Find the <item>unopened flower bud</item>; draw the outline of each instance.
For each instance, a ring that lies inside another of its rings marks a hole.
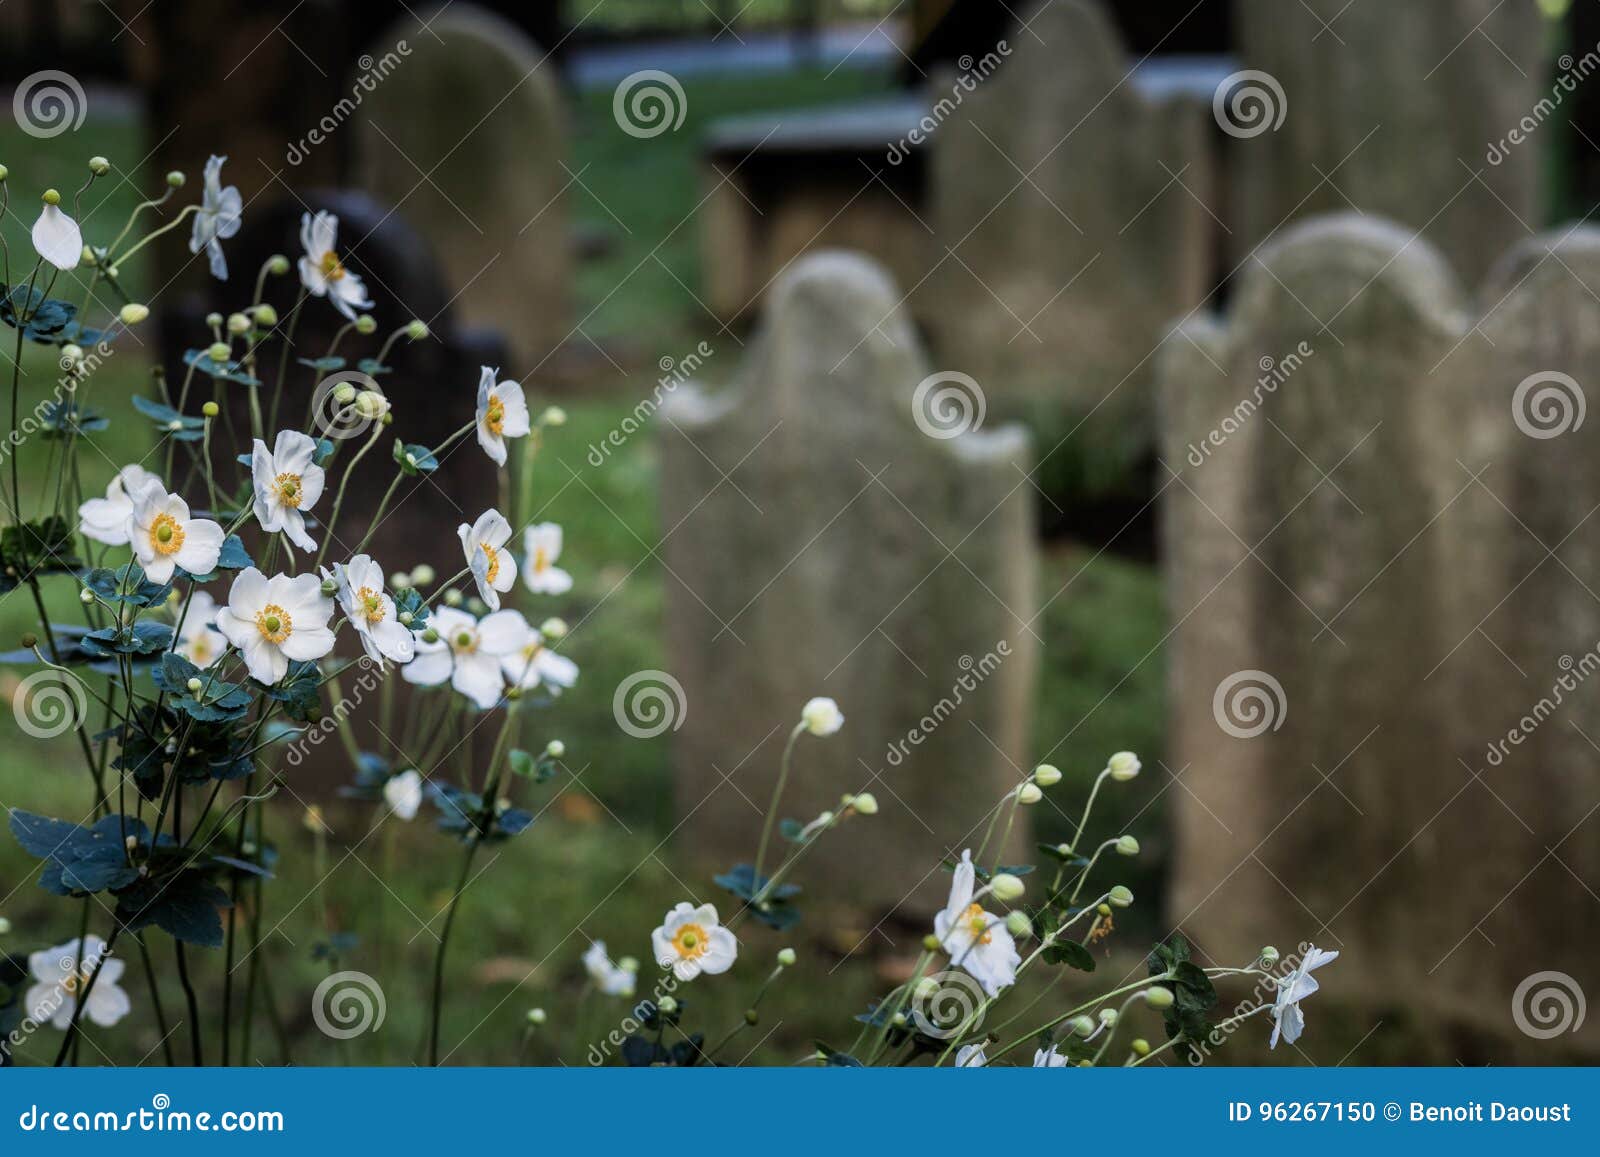
[[[1111,906],[1118,908],[1128,908],[1133,902],[1134,896],[1130,889],[1122,885],[1116,885],[1110,889],[1107,899]]]
[[[429,329],[426,323],[419,319],[414,319],[406,325],[406,336],[413,341],[419,341],[429,336]]]
[[[254,315],[256,324],[264,328],[269,328],[276,325],[279,319],[275,308],[269,304],[262,303],[254,308]]]
[[[754,1026],[759,1023],[759,1013],[757,1009],[752,1007],[748,1009],[744,1012],[744,1019],[747,1025]]]
[[[53,188],[48,188],[42,194],[41,199],[44,204],[54,206],[59,205],[61,198],[59,191]]]
[[[244,314],[235,312],[229,315],[226,322],[227,330],[236,336],[248,333],[252,327],[251,319]]]
[[[430,565],[423,563],[414,567],[410,573],[411,580],[414,585],[423,586],[431,585],[436,579],[435,569]]]
[[[1008,931],[1015,937],[1019,939],[1031,937],[1033,930],[1032,922],[1026,913],[1021,910],[1013,910],[1006,915],[1005,924]]]
[[[1021,879],[1014,874],[1002,872],[997,874],[992,878],[990,886],[993,895],[1002,902],[1011,902],[1021,897],[1025,891],[1025,885]]]
[[[61,346],[61,358],[64,363],[68,362],[75,363],[82,361],[84,354],[82,348],[75,344],[69,343]]]
[[[208,356],[211,361],[218,363],[225,363],[229,360],[231,351],[227,342],[215,342],[208,348]]]
[[[3,917],[0,917],[0,936],[9,934],[12,929],[11,921]],[[4,166],[0,166],[0,180],[4,180]]]
[[[1263,965],[1267,967],[1271,967],[1279,961],[1280,957],[1279,951],[1274,947],[1269,945],[1262,948],[1260,952],[1260,960]]]
[[[930,952],[937,952],[942,950],[942,945],[939,939],[936,935],[930,933],[925,935],[922,942],[924,950]]]
[[[1033,773],[1033,781],[1041,787],[1050,787],[1060,782],[1062,774],[1058,768],[1049,764],[1041,764],[1036,767]]]
[[[1118,854],[1126,856],[1136,856],[1140,850],[1139,842],[1134,836],[1126,834],[1118,838],[1116,842],[1116,850]]]
[[[540,1008],[532,1008],[527,1011],[526,1018],[530,1025],[537,1026],[545,1024],[547,1020],[547,1015],[544,1009]]]
[[[1133,752],[1123,751],[1114,754],[1108,762],[1107,767],[1113,779],[1124,782],[1131,780],[1139,774],[1142,766],[1137,756]]]
[[[558,640],[564,638],[568,632],[568,625],[562,618],[552,617],[545,620],[539,627],[540,634],[546,638],[553,640]]]
[[[1136,1056],[1141,1057],[1147,1056],[1151,1052],[1151,1047],[1148,1041],[1143,1038],[1137,1038],[1132,1041],[1130,1046],[1131,1050]]]
[[[207,418],[216,418],[220,413],[220,406],[214,401],[206,401],[202,407],[202,414]]]
[[[567,420],[567,415],[564,409],[558,406],[549,406],[542,413],[538,423],[545,426],[558,427],[563,426]]]
[[[403,625],[409,627],[414,621],[415,616],[409,611],[400,611],[397,617],[399,622]]]
[[[124,845],[126,850],[131,852],[137,848],[139,841],[136,835],[130,834],[124,837]]]
[[[213,311],[207,314],[204,319],[205,325],[209,328],[214,330],[223,324],[224,319],[221,313]]]
[[[369,420],[381,417],[388,412],[388,402],[382,393],[372,390],[363,390],[358,393],[355,399],[355,408],[358,415]]]
[[[566,749],[563,741],[558,739],[549,741],[546,747],[546,754],[553,759],[561,759],[565,754]]]
[[[130,326],[141,323],[147,319],[150,311],[146,305],[138,303],[130,303],[123,306],[119,312],[119,317],[123,324]]]
[[[1106,903],[1100,903],[1096,908],[1097,914],[1102,917],[1110,917],[1114,914],[1110,905]]]
[[[941,988],[941,982],[934,977],[925,975],[918,979],[913,990],[913,1000],[921,1002],[929,1001],[938,994]]]
[[[0,183],[3,183],[8,177],[9,172],[7,167],[0,163]]]
[[[675,998],[669,995],[665,995],[659,1000],[658,1007],[661,1013],[670,1015],[678,1011],[679,1005]]]
[[[460,590],[453,588],[445,593],[444,600],[447,606],[454,607],[459,607],[464,600],[464,596]]]
[[[1076,1035],[1083,1037],[1087,1037],[1094,1033],[1096,1026],[1095,1020],[1086,1015],[1080,1015],[1071,1019],[1069,1025],[1072,1032]]]
[[[197,677],[192,677],[187,680],[185,685],[188,692],[192,694],[197,694],[202,690],[203,684],[201,680]]]
[[[779,951],[777,955],[777,960],[780,966],[787,967],[791,967],[796,963],[797,955],[794,949],[790,948],[784,948]]]
[[[282,276],[288,273],[291,266],[288,258],[280,253],[269,258],[267,265],[269,273],[276,276]]]
[[[1036,804],[1042,800],[1042,792],[1038,786],[1031,782],[1025,782],[1016,789],[1015,795],[1018,803],[1025,806],[1030,806]]]
[[[873,794],[864,792],[851,797],[850,805],[859,815],[868,816],[876,814],[879,809],[878,802]]]
[[[33,649],[37,644],[38,640],[36,635],[31,632],[26,632],[21,635],[20,640],[21,646],[25,649]]]
[[[80,590],[80,601],[86,605],[92,604],[96,597],[93,591],[86,587]]]
[[[1144,991],[1143,995],[1146,1003],[1149,1007],[1159,1010],[1163,1010],[1172,1006],[1174,1002],[1174,994],[1170,989],[1160,986],[1154,986]]]
[[[355,386],[345,381],[336,387],[332,394],[334,402],[342,407],[351,405],[355,400],[359,392]]]
[[[168,172],[165,179],[167,184],[170,188],[177,189],[182,187],[186,182],[186,176],[182,171],[174,170]]]
[[[411,584],[411,579],[409,573],[396,571],[389,576],[389,584],[391,588],[397,591],[403,591],[409,588]]]
[[[325,579],[320,585],[321,593],[325,596],[332,597],[337,593],[338,585],[333,579]]]
[[[368,314],[361,314],[355,320],[355,329],[360,334],[369,335],[376,331],[377,326],[375,320]]]
[[[88,162],[88,167],[93,175],[100,176],[106,175],[110,170],[111,166],[109,160],[102,156],[97,155],[90,158]]]
[[[1098,1014],[1099,1023],[1106,1028],[1114,1027],[1118,1021],[1119,1017],[1119,1013],[1117,1009],[1111,1008],[1103,1008]]]

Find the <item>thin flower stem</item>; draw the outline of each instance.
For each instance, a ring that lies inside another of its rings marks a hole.
[[[160,1044],[165,1062],[169,1068],[174,1067],[176,1063],[170,1039],[171,1033],[167,1026],[167,1021],[157,979],[149,949],[142,934],[135,934],[149,989],[153,1011],[161,1038]]]
[[[1111,773],[1110,768],[1106,767],[1096,778],[1086,803],[1085,808],[1072,841],[1069,847],[1069,851],[1076,852],[1077,846],[1083,835],[1097,795],[1102,783]]]
[[[386,428],[380,423],[375,423],[372,434],[350,461],[341,480],[340,486],[335,498],[330,517],[324,527],[323,543],[317,554],[311,571],[316,572],[325,558],[328,547],[334,536],[334,531],[350,479],[361,459],[370,451]]]
[[[761,891],[761,870],[781,799],[791,767],[793,751],[800,736],[807,728],[803,721],[796,724],[789,736],[783,752],[779,774],[765,819],[753,867],[752,888]]]
[[[106,963],[109,959],[122,930],[121,923],[114,923],[94,970],[88,978],[77,1000],[61,1046],[54,1062],[54,1067],[62,1067],[75,1044],[78,1036],[79,1021]]]

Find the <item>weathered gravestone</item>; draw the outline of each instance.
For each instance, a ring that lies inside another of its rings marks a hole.
[[[1600,778],[1591,743],[1600,710],[1572,695],[1527,746],[1491,756],[1489,750],[1563,672],[1559,656],[1591,653],[1600,637],[1590,569],[1600,538],[1583,520],[1600,498],[1589,433],[1545,441],[1522,434],[1512,401],[1523,378],[1557,368],[1600,382],[1599,312],[1578,279],[1600,277],[1594,237],[1530,246],[1484,288],[1480,315],[1435,249],[1396,225],[1353,214],[1304,222],[1267,246],[1243,276],[1227,324],[1197,319],[1172,334],[1162,354],[1164,564],[1171,612],[1172,768],[1187,790],[1175,796],[1178,852],[1170,917],[1215,959],[1243,958],[1264,943],[1309,941],[1344,954],[1323,980],[1333,1034],[1309,1054],[1340,1056],[1378,1026],[1365,1055],[1448,1061],[1556,1054],[1518,1030],[1530,1018],[1528,976],[1545,971],[1595,977]],[[1595,1048],[1594,1025],[1549,1049]]]
[[[917,292],[940,362],[978,379],[997,414],[1095,415],[1095,430],[1150,432],[1150,357],[1170,321],[1200,303],[1209,287],[1211,236],[1218,227],[1205,203],[1212,199],[1207,112],[1192,96],[1148,97],[1128,77],[1131,63],[1099,2],[1060,0],[1018,11],[1027,28],[1011,34],[1004,66],[962,99],[931,137],[933,269]]]
[[[1400,4],[1385,0],[1239,0],[1237,24],[1243,73],[1217,93],[1219,124],[1229,133],[1230,243],[1235,263],[1288,222],[1314,214],[1354,209],[1391,218],[1426,235],[1474,283],[1503,249],[1540,225],[1537,190],[1541,150],[1537,129],[1519,145],[1507,136],[1550,113],[1535,106],[1550,94],[1545,71],[1543,22],[1537,5],[1489,0],[1424,0]]]
[[[356,183],[404,212],[430,242],[450,283],[459,291],[458,307],[469,324],[498,328],[507,338],[519,375],[540,367],[568,335],[569,242],[563,193],[567,185],[564,109],[549,55],[509,21],[468,4],[455,4],[427,21],[403,20],[372,51],[393,41],[408,46],[403,63],[364,96],[357,117]]]
[[[934,394],[952,384],[929,373],[920,345],[898,306],[901,294],[880,267],[857,255],[827,250],[801,258],[776,283],[736,386],[721,395],[681,387],[664,404],[663,486],[669,673],[683,684],[685,711],[674,741],[680,848],[698,865],[720,869],[751,859],[787,733],[808,697],[832,695],[848,719],[837,736],[802,740],[782,814],[809,820],[849,791],[872,790],[883,808],[877,817],[847,824],[797,872],[813,902],[876,916],[898,907],[918,917],[943,901],[949,880],[937,869],[941,857],[979,843],[993,806],[1031,770],[1028,729],[1034,674],[1035,547],[1030,532],[1027,437],[1020,428],[968,429],[975,417]],[[1023,847],[1025,814],[1006,855]]]

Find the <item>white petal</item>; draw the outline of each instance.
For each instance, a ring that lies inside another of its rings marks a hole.
[[[37,252],[48,262],[63,271],[73,270],[81,260],[83,245],[81,230],[76,222],[56,205],[45,205],[32,230],[32,241]]]

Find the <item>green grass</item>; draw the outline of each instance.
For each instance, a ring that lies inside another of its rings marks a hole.
[[[666,739],[636,741],[618,731],[610,692],[634,670],[664,666],[662,572],[650,549],[659,542],[658,453],[653,427],[639,432],[599,470],[585,461],[588,445],[616,426],[654,382],[643,374],[607,396],[561,397],[570,424],[550,435],[537,469],[540,516],[564,525],[575,588],[558,606],[575,628],[566,648],[584,670],[579,684],[536,722],[531,737],[564,739],[572,773],[522,793],[541,816],[533,831],[479,859],[486,872],[468,891],[450,958],[446,1044],[453,1063],[584,1062],[582,1054],[625,1016],[625,1002],[583,997],[579,955],[591,936],[606,939],[614,954],[648,958],[648,935],[668,906],[708,883],[680,879],[668,835],[673,819]],[[460,852],[423,821],[371,838],[372,808],[350,801],[329,801],[326,879],[297,803],[270,804],[270,836],[282,851],[281,878],[268,887],[267,925],[283,921],[265,948],[294,1063],[411,1063],[425,1031],[430,959]],[[1043,559],[1042,669],[1035,725],[1036,752],[1062,767],[1070,779],[1051,794],[1061,808],[1038,808],[1041,838],[1060,839],[1089,781],[1113,750],[1131,747],[1145,757],[1148,775],[1110,799],[1095,829],[1113,831],[1161,791],[1162,624],[1158,583],[1150,568],[1076,548],[1059,548]],[[632,231],[621,231],[597,203],[577,203],[579,220],[610,224],[618,235],[616,250],[579,273],[579,296],[596,308],[589,332],[628,336],[652,353],[684,350],[711,327],[697,303],[695,220],[682,223],[698,197],[690,128],[719,113],[842,98],[882,82],[844,70],[826,83],[818,75],[697,81],[687,85],[691,125],[644,148],[615,128],[607,98],[585,97],[575,138],[586,181]],[[856,1034],[850,1017],[915,957],[916,943],[843,957],[862,930],[802,927],[792,937],[802,961],[769,995],[761,1026],[741,1033],[723,1057],[781,1064],[804,1055],[818,1035],[843,1046]],[[88,782],[71,739],[30,740],[0,711],[0,805],[77,819],[87,809]],[[311,956],[325,902],[329,928],[361,938],[339,966],[377,973],[385,986],[388,1019],[382,1032],[340,1046],[323,1037],[311,1021],[311,992],[329,968]],[[115,468],[150,449],[150,434],[125,401],[147,381],[148,353],[129,342],[94,376],[86,401],[115,420],[83,457],[88,490],[102,487]],[[21,954],[76,936],[79,911],[33,886],[34,864],[7,835],[0,835],[0,913],[14,925],[0,950]],[[68,188],[88,153],[140,154],[126,127],[91,124],[74,137],[47,143],[0,133],[0,158],[11,168],[14,211],[44,179]],[[741,930],[747,963],[732,978],[689,986],[690,1020],[716,1040],[735,1024],[782,938],[763,929]],[[93,1030],[82,1059],[136,1063],[161,1044],[137,962],[124,980],[137,1012],[117,1030]],[[1150,851],[1124,880],[1145,898],[1154,898],[1162,846],[1158,805],[1132,827]],[[56,377],[49,351],[33,349],[24,358],[23,406],[47,395]],[[0,597],[0,644],[37,625],[25,592]],[[83,214],[91,228],[121,221],[138,195],[119,180],[104,206]],[[181,1012],[168,939],[151,937],[169,1019]],[[47,448],[32,441],[20,450],[25,500],[37,505]],[[203,1009],[220,1007],[220,961],[202,952],[197,967]],[[257,1027],[252,1055],[270,1064],[284,1059],[264,1018]],[[56,578],[51,594],[53,617],[75,617],[74,584]],[[48,1062],[60,1035],[46,1030],[21,1050],[25,1062]],[[14,261],[27,247],[29,217],[5,222]],[[524,1046],[526,1009],[548,1008],[552,1023]],[[0,668],[0,689],[9,698],[23,669]],[[186,1025],[171,1042],[187,1057]],[[206,1050],[216,1055],[214,1015]],[[855,833],[838,834],[842,855]]]

